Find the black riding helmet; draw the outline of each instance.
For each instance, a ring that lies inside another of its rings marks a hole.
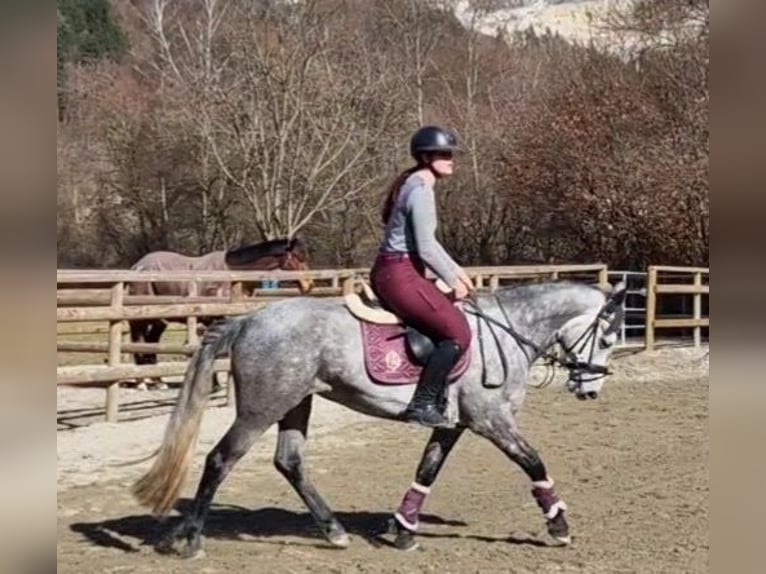
[[[421,160],[420,155],[427,152],[453,152],[459,149],[456,135],[452,131],[436,126],[424,126],[417,131],[412,137],[410,143],[410,152],[413,158],[420,163]]]

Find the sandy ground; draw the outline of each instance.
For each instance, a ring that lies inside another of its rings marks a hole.
[[[113,424],[98,422],[103,415],[103,389],[58,388],[58,465],[58,569],[63,572],[402,572],[706,572],[708,568],[708,407],[709,367],[707,351],[684,348],[622,356],[613,362],[614,373],[598,401],[578,402],[556,382],[548,388],[530,390],[520,421],[528,441],[539,450],[568,506],[574,543],[568,548],[549,547],[542,520],[523,473],[485,440],[467,434],[456,447],[423,509],[419,551],[403,554],[366,536],[388,519],[411,480],[429,431],[370,418],[320,399],[315,406],[308,453],[310,473],[317,487],[353,536],[348,550],[331,549],[318,535],[301,501],[271,465],[275,434],[272,429],[238,465],[218,492],[205,533],[206,557],[192,562],[156,554],[151,546],[165,527],[135,504],[128,487],[149,465],[113,466],[145,455],[158,446],[176,391],[123,391],[126,421]],[[234,418],[232,409],[222,406],[222,392],[205,414],[194,469],[182,502],[193,496],[204,456]]]

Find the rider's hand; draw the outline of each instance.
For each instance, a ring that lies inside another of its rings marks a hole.
[[[469,294],[474,292],[475,291],[475,287],[471,279],[466,275],[462,275],[460,278],[461,283],[465,286]]]
[[[465,299],[469,295],[469,291],[467,287],[464,282],[460,281],[454,288],[454,296],[456,300],[460,300]]]

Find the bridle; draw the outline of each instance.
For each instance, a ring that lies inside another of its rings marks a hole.
[[[595,382],[611,374],[610,370],[605,366],[592,363],[598,337],[598,327],[601,319],[605,319],[614,312],[618,312],[617,316],[610,321],[609,327],[605,330],[604,335],[614,332],[620,325],[622,314],[622,307],[610,299],[601,308],[594,319],[571,345],[566,345],[559,331],[549,345],[543,347],[516,331],[504,306],[497,295],[492,295],[503,316],[505,323],[488,315],[481,309],[475,296],[463,302],[468,305],[468,312],[486,321],[498,347],[499,354],[503,368],[503,380],[505,380],[508,370],[507,359],[501,349],[498,338],[491,326],[495,325],[510,335],[518,342],[530,363],[536,358],[541,357],[547,360],[548,365],[559,365],[569,370],[569,379],[578,385]],[[483,358],[484,350],[481,321],[477,321],[480,347]],[[588,361],[576,359],[580,354],[576,352],[583,349],[588,346]],[[549,349],[556,342],[564,352],[564,358]],[[525,347],[532,349],[535,357],[530,357]],[[486,369],[482,377],[486,383]]]

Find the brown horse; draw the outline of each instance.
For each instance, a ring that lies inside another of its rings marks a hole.
[[[155,272],[168,271],[213,271],[220,270],[231,271],[260,270],[265,271],[278,269],[292,271],[308,269],[306,245],[298,238],[282,238],[239,248],[217,251],[194,257],[168,251],[151,252],[141,258],[132,266],[130,270]],[[135,320],[130,322],[131,342],[158,343],[169,322],[186,322],[185,316],[176,318]],[[128,283],[128,293],[132,295],[151,295],[184,297],[189,295],[190,286],[188,281],[164,282],[138,282]],[[197,296],[229,297],[231,288],[229,283],[197,282]],[[157,364],[157,358],[155,353],[135,353],[134,358],[136,364]],[[303,279],[298,282],[301,293],[307,293],[313,288],[313,280]],[[257,283],[247,283],[243,285],[244,294],[251,295]],[[199,317],[200,324],[209,325],[216,317]]]

